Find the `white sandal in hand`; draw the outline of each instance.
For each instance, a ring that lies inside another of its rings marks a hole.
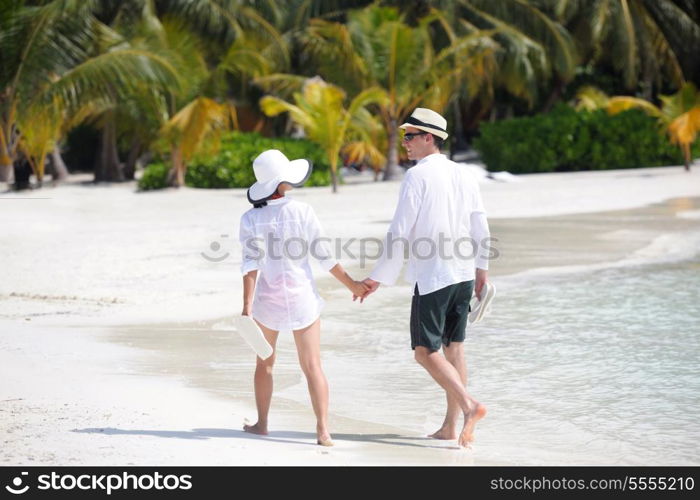
[[[470,302],[470,308],[471,310],[468,316],[468,323],[473,324],[478,322],[490,312],[490,305],[496,293],[496,289],[494,285],[487,281],[482,289],[482,299],[479,300],[475,293]]]

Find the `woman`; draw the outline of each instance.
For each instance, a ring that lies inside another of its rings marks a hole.
[[[308,161],[301,159],[291,161],[279,150],[267,150],[254,160],[253,166],[257,182],[248,190],[248,200],[255,206],[242,215],[240,227],[240,240],[243,251],[242,266],[244,293],[243,315],[252,316],[263,332],[270,345],[275,349],[279,331],[293,331],[301,368],[306,378],[313,407],[317,420],[317,444],[324,446],[334,446],[328,428],[328,385],[320,363],[320,314],[323,304],[315,285],[308,257],[310,253],[325,268],[356,296],[362,296],[368,289],[365,285],[352,279],[332,256],[328,241],[324,240],[320,224],[310,205],[289,198],[285,195],[290,189],[303,185],[310,176],[311,166]],[[264,435],[268,434],[268,416],[273,389],[272,373],[276,352],[266,359],[257,358],[254,382],[258,419],[255,425],[243,425],[246,432]]]

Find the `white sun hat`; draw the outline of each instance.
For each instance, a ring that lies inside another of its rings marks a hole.
[[[481,300],[479,300],[475,293],[470,302],[470,311],[468,317],[468,323],[473,324],[479,322],[486,315],[490,312],[490,305],[496,293],[496,288],[491,282],[486,281],[482,290],[481,296]]]
[[[288,183],[295,187],[303,185],[308,179],[311,173],[312,169],[310,162],[304,159],[289,160],[280,150],[272,149],[264,152],[257,156],[253,163],[254,172],[257,182],[250,187],[247,194],[249,202],[256,203],[264,200],[272,195],[281,183]]]
[[[436,112],[426,108],[416,108],[408,119],[399,128],[404,129],[408,127],[416,128],[434,135],[444,140],[449,136],[446,130],[447,123],[446,119]]]

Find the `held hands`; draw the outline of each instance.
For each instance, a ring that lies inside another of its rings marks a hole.
[[[379,287],[380,283],[370,278],[367,278],[361,283],[365,286],[366,290],[363,294],[358,294],[354,293],[353,298],[353,302],[359,298],[361,303],[371,294],[375,292]]]
[[[353,280],[348,286],[348,287],[353,294],[353,300],[356,300],[357,297],[361,297],[365,295],[368,291],[369,287],[360,281]]]

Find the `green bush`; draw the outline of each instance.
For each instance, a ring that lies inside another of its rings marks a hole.
[[[278,149],[291,159],[304,158],[312,162],[313,168],[311,177],[304,185],[309,186],[325,186],[330,184],[330,168],[324,151],[314,143],[307,140],[286,138],[266,138],[256,133],[232,132],[224,136],[217,154],[197,157],[189,163],[185,177],[185,184],[190,187],[203,188],[248,188],[256,181],[252,167],[253,160],[263,151],[269,149]],[[166,187],[168,166],[160,161],[147,166],[139,183],[139,188],[145,190]]]
[[[480,137],[473,143],[490,171],[504,170],[515,173],[609,169],[643,167],[676,164],[682,164],[683,158],[679,148],[672,145],[660,131],[657,120],[638,110],[633,109],[611,116],[603,110],[579,112],[568,106],[561,104],[548,114],[481,124]]]
[[[167,186],[167,178],[170,166],[161,161],[161,162],[152,163],[147,166],[138,182],[138,188],[145,191],[148,190],[161,189]]]

